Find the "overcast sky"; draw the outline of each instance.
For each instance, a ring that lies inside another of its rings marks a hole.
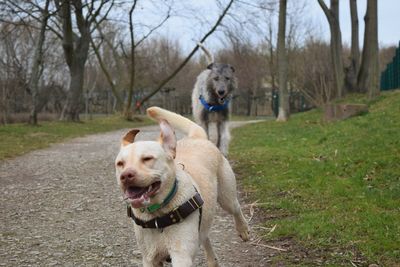
[[[379,43],[382,45],[397,45],[400,40],[400,0],[378,0],[378,27]],[[342,34],[342,38],[344,42],[350,43],[351,33],[350,10],[348,0],[340,0],[340,21]],[[312,9],[312,13],[319,21],[324,30],[326,39],[329,39],[329,27],[325,17],[319,5],[316,0],[308,0],[308,4]],[[366,0],[357,0],[360,31],[360,45],[362,45],[364,30],[364,22],[363,18],[366,10]]]
[[[162,30],[162,34],[178,39],[181,46],[186,51],[192,48],[196,41],[200,39],[204,34],[216,20],[220,12],[214,0],[186,0],[183,8],[191,8],[197,12],[194,13],[197,19],[188,17],[184,18],[174,17],[168,23]],[[381,46],[398,45],[400,38],[400,0],[378,0],[378,26],[379,42]],[[306,4],[307,8],[303,16],[309,20],[311,20],[325,40],[329,41],[329,27],[323,12],[318,4],[317,0],[303,0]],[[351,31],[349,0],[340,0],[340,20],[343,42],[350,44]],[[360,47],[362,45],[364,30],[364,23],[363,19],[366,8],[366,0],[358,0],[358,8],[360,32]],[[218,33],[209,37],[207,41],[207,45],[213,47],[221,47],[221,42]],[[251,4],[253,0],[242,0]],[[208,23],[200,24],[199,21],[208,21]],[[261,37],[255,33],[256,39]],[[288,0],[289,3],[298,0]],[[329,1],[325,0],[325,1],[329,7]]]

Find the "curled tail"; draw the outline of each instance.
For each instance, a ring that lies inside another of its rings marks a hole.
[[[207,60],[208,65],[213,64],[214,62],[214,58],[210,51],[205,48],[202,43],[199,42],[198,45],[203,51],[205,53]]]
[[[151,107],[147,109],[147,115],[155,121],[159,121],[163,119],[168,121],[172,127],[181,131],[189,137],[203,139],[207,139],[207,135],[203,128],[198,125],[192,121],[180,115],[158,107]]]

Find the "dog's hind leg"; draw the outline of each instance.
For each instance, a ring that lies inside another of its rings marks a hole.
[[[223,161],[218,171],[218,202],[223,209],[234,216],[235,226],[240,236],[243,241],[249,241],[249,230],[248,225],[241,210],[239,202],[237,198],[236,181],[234,173],[227,159],[223,156]]]
[[[210,267],[216,267],[220,266],[218,264],[217,258],[213,250],[209,237],[207,237],[203,243],[203,246],[206,253],[207,262],[207,266]]]
[[[217,125],[217,134],[218,132],[217,146],[225,157],[228,155],[228,151],[230,138],[230,134],[228,124],[228,123],[224,121],[222,122],[218,122]]]

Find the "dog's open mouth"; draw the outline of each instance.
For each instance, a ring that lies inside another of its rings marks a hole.
[[[139,208],[149,203],[151,197],[155,195],[159,189],[161,184],[161,181],[157,181],[146,187],[132,186],[128,186],[125,191],[125,194],[124,199],[128,201],[134,208]]]
[[[225,103],[225,97],[220,97],[219,100],[219,104],[222,105]]]

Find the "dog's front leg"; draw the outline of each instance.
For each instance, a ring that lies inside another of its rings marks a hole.
[[[143,258],[143,267],[163,267],[163,263],[158,261],[150,260],[146,260],[148,259]]]
[[[178,229],[172,232],[175,235],[170,239],[168,252],[171,258],[171,262],[173,267],[189,267],[193,265],[194,259],[199,248],[199,236],[198,229],[199,221],[199,216],[197,212],[196,212],[185,219],[185,221],[180,224]]]
[[[228,124],[228,123],[224,121],[222,122],[218,122],[217,126],[218,136],[217,146],[225,157],[228,155],[228,151],[230,138],[230,134]]]
[[[193,260],[191,256],[187,254],[183,253],[175,253],[171,255],[172,265],[174,267],[189,267],[193,265]]]

